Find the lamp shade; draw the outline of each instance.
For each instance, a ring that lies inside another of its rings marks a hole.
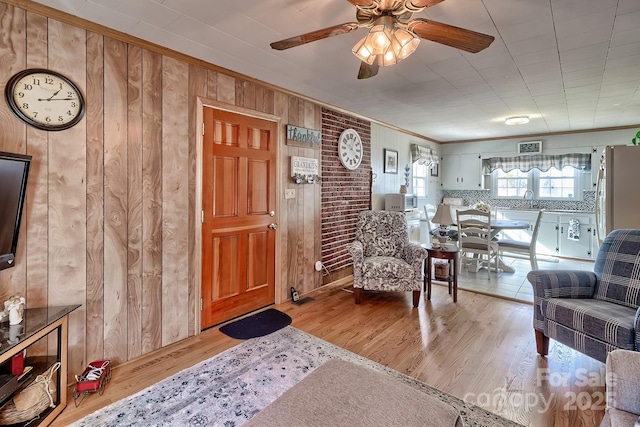
[[[448,226],[456,224],[452,217],[451,212],[450,205],[442,203],[438,205],[437,210],[431,222],[437,224]]]

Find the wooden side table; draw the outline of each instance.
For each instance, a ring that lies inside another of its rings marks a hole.
[[[431,244],[420,244],[423,248],[427,249],[428,255],[424,265],[424,289],[427,293],[427,299],[430,300],[431,296],[431,283],[432,279],[431,275],[432,259],[436,258],[439,259],[447,260],[449,264],[449,273],[447,279],[449,291],[451,295],[453,287],[453,301],[457,302],[458,269],[459,255],[460,250],[456,245],[437,246],[435,247]]]

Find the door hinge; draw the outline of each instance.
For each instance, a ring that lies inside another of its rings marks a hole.
[[[202,123],[202,133],[203,137],[205,133],[205,125],[203,121]]]
[[[201,223],[204,223],[204,210],[202,210],[201,213]]]
[[[200,311],[204,310],[203,309],[203,300],[201,297],[200,302]]]

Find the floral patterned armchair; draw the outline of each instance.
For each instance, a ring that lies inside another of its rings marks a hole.
[[[406,217],[403,212],[380,211],[364,211],[360,213],[356,227],[355,241],[348,245],[347,249],[353,258],[355,304],[360,304],[362,289],[381,291],[413,291],[413,307],[418,306],[423,285],[422,271],[423,262],[427,257],[427,250],[417,244],[409,243]]]

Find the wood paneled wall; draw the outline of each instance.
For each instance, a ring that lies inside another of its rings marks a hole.
[[[4,102],[0,102],[0,150],[33,155],[27,198],[15,267],[0,272],[0,300],[18,292],[26,296],[28,307],[81,303],[82,307],[71,315],[69,338],[69,375],[80,372],[88,361],[107,357],[119,364],[197,333],[196,312],[200,308],[197,285],[200,269],[196,259],[196,170],[199,124],[197,120],[198,99],[227,104],[230,110],[237,108],[276,115],[283,123],[321,130],[321,107],[314,103],[229,73],[179,54],[173,55],[148,44],[131,42],[128,36],[105,35],[85,21],[50,11],[42,6],[22,6],[0,2],[0,82],[2,89],[13,74],[28,67],[48,68],[69,76],[84,92],[87,104],[85,118],[73,128],[58,132],[42,131],[26,126],[11,113]],[[286,299],[291,285],[302,294],[322,285],[322,275],[312,266],[321,256],[321,185],[294,185],[290,177],[290,155],[321,158],[320,150],[286,146],[282,128],[279,149],[280,189],[295,188],[297,197],[286,200],[279,194],[278,277],[276,281],[281,299]]]

